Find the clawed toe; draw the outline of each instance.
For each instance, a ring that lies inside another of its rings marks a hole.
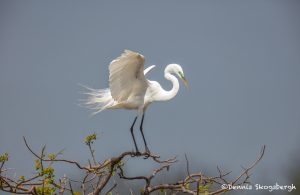
[[[131,157],[141,156],[141,153],[138,151],[134,151],[136,152],[132,151]]]
[[[132,151],[131,155],[129,156],[133,157],[137,156],[141,156],[141,155],[140,151]]]
[[[149,147],[146,147],[145,152],[144,159],[148,159],[150,157],[151,153],[149,149],[147,148]]]

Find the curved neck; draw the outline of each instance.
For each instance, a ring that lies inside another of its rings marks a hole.
[[[161,102],[162,101],[166,101],[172,99],[174,97],[175,97],[179,90],[179,84],[178,79],[167,71],[166,73],[165,71],[165,78],[170,81],[171,81],[173,85],[171,90],[168,91],[164,90],[163,91],[163,95],[159,98]]]

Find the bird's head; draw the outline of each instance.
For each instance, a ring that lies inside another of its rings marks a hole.
[[[184,75],[184,73],[181,66],[178,64],[170,64],[166,67],[165,71],[171,74],[175,74],[176,75],[182,80],[184,84],[187,88],[188,89],[189,89],[189,85],[187,80],[186,79]]]

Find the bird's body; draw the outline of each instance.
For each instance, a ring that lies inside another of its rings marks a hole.
[[[153,65],[144,70],[144,65],[145,59],[141,54],[127,50],[126,49],[121,56],[111,62],[109,66],[109,88],[105,89],[99,89],[99,90],[88,88],[90,90],[87,94],[89,95],[86,104],[89,108],[94,109],[96,113],[106,109],[134,109],[138,111],[138,115],[142,115],[141,131],[147,151],[148,149],[142,130],[142,125],[144,117],[144,114],[147,108],[152,102],[159,101],[166,101],[172,99],[178,93],[179,87],[178,79],[173,75],[176,75],[183,80],[184,84],[188,85],[181,67],[177,64],[169,64],[165,69],[165,78],[171,81],[173,85],[172,89],[169,91],[164,90],[158,82],[149,80],[146,79],[145,75],[153,69],[156,65]],[[137,152],[138,151],[133,133],[133,127],[137,117],[136,117],[132,126],[131,131],[134,141]]]

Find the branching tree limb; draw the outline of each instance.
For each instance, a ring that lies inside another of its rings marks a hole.
[[[140,154],[133,152],[124,152],[118,156],[107,159],[101,162],[97,162],[92,145],[96,138],[96,133],[85,138],[85,142],[89,149],[93,163],[89,161],[88,165],[83,165],[76,161],[60,158],[62,151],[55,154],[50,154],[46,155],[46,146],[42,148],[41,154],[36,153],[30,146],[24,136],[24,142],[27,148],[35,157],[35,173],[29,177],[21,176],[17,179],[9,176],[9,169],[4,166],[9,157],[7,153],[0,156],[0,190],[7,192],[18,194],[47,195],[55,194],[90,195],[98,195],[102,194],[111,195],[114,193],[118,194],[116,190],[118,183],[114,181],[113,177],[118,176],[122,180],[139,180],[145,182],[140,194],[147,195],[156,192],[172,192],[172,194],[183,193],[195,195],[203,194],[214,195],[230,191],[230,189],[222,188],[223,184],[237,186],[249,184],[250,172],[258,163],[263,157],[265,150],[265,146],[262,147],[261,152],[257,159],[248,167],[243,169],[241,173],[234,179],[230,181],[227,177],[231,172],[224,172],[217,166],[218,176],[207,176],[201,173],[191,173],[190,171],[188,158],[185,155],[186,163],[186,177],[174,183],[168,183],[152,184],[158,174],[165,173],[178,160],[174,157],[165,160],[161,160],[160,156],[145,152]],[[159,165],[159,168],[155,169],[148,175],[141,175],[129,176],[125,174],[124,167],[124,159],[139,158],[143,158],[147,157],[151,160]],[[53,164],[64,164],[72,166],[83,172],[84,176],[82,180],[73,180],[65,176],[56,179]],[[76,183],[81,185],[81,192],[75,191],[72,186]]]

